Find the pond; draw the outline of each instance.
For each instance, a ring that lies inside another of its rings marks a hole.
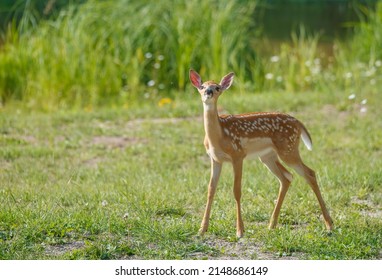
[[[263,35],[273,39],[288,40],[292,32],[298,30],[300,25],[304,25],[308,32],[322,33],[321,40],[326,41],[332,41],[336,38],[344,39],[349,35],[352,28],[364,14],[362,12],[363,9],[375,9],[375,4],[379,1],[375,0],[353,1],[349,0],[267,0],[261,2],[260,7],[254,16],[256,23],[262,26]]]
[[[306,33],[311,35],[319,33],[320,37],[318,48],[328,56],[331,56],[333,51],[333,43],[337,40],[346,41],[351,35],[354,28],[361,18],[365,18],[365,9],[374,10],[377,0],[352,1],[342,0],[265,0],[260,2],[259,8],[256,11],[254,17],[256,26],[261,26],[261,35],[268,40],[258,45],[258,52],[262,54],[270,54],[278,49],[281,43],[290,41],[292,33],[299,34],[301,25]]]

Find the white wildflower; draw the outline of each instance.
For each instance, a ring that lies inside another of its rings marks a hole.
[[[270,59],[271,62],[275,63],[279,61],[280,59],[280,57],[276,55],[274,57],[273,55]]]
[[[321,69],[319,65],[317,65],[311,68],[311,73],[314,75],[316,75],[320,73],[321,71]]]
[[[265,76],[266,79],[268,80],[272,80],[274,76],[272,73],[267,73]]]
[[[353,74],[350,72],[346,72],[348,73],[345,73],[344,77],[347,79],[349,79],[353,77]]]
[[[360,109],[360,113],[364,114],[367,113],[367,107],[361,107]]]
[[[376,72],[376,68],[374,67],[371,68],[365,72],[365,76],[368,77],[373,76],[375,73]]]

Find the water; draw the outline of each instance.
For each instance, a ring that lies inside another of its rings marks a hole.
[[[365,8],[373,10],[378,0],[351,1],[339,0],[262,0],[260,6],[254,16],[254,20],[257,26],[262,26],[261,35],[268,39],[268,42],[261,52],[269,53],[278,48],[280,43],[289,41],[293,32],[298,34],[302,25],[308,34],[320,34],[320,40],[319,47],[325,52],[330,55],[335,40],[347,40],[351,35],[354,27],[364,15],[361,10]]]
[[[257,11],[255,17],[255,21],[259,24],[263,26],[263,35],[271,38],[283,40],[288,40],[292,31],[297,31],[300,25],[304,25],[307,30],[311,32],[320,32],[322,40],[328,41],[332,41],[336,38],[345,38],[350,34],[352,29],[357,23],[362,15],[361,7],[365,7],[369,9],[374,9],[377,0],[352,1],[340,0],[265,0],[261,2],[260,7]]]

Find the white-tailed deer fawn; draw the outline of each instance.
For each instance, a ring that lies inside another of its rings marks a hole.
[[[207,152],[211,159],[211,176],[208,188],[208,196],[207,203],[199,234],[203,235],[207,230],[209,223],[212,202],[215,194],[223,163],[227,161],[232,163],[234,174],[234,195],[236,202],[236,210],[237,220],[236,225],[238,238],[243,235],[244,229],[241,213],[241,185],[243,162],[244,158],[251,156],[258,157],[280,181],[280,188],[276,204],[268,228],[275,228],[283,201],[292,180],[292,175],[281,163],[279,159],[295,170],[298,174],[304,177],[315,193],[322,211],[327,230],[332,230],[332,220],[327,210],[316,180],[315,172],[304,164],[300,157],[299,148],[300,136],[307,148],[311,151],[312,145],[311,138],[306,128],[300,121],[289,115],[275,112],[265,112],[234,115],[218,115],[217,106],[217,101],[222,92],[232,85],[234,74],[230,73],[223,77],[219,84],[213,81],[202,82],[200,75],[192,69],[189,74],[193,86],[197,88],[201,96],[204,109],[204,121],[205,135],[204,144]]]

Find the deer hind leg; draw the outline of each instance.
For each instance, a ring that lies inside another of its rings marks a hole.
[[[240,159],[234,162],[233,161],[234,177],[234,188],[233,190],[236,203],[236,217],[237,215],[236,224],[236,230],[237,230],[236,234],[239,238],[243,236],[244,230],[244,226],[241,213],[241,185],[242,175],[243,161],[244,160]]]
[[[218,182],[221,173],[222,165],[222,164],[217,162],[212,159],[211,160],[211,175],[209,184],[208,189],[207,202],[203,218],[199,232],[199,235],[203,235],[207,230],[208,229],[211,210],[213,200],[215,195]]]
[[[315,173],[312,169],[305,165],[301,159],[299,154],[296,155],[293,160],[286,158],[285,162],[291,167],[301,176],[305,179],[312,189],[316,196],[318,200],[325,222],[325,223],[327,230],[331,231],[333,226],[333,223],[321,194],[317,181]]]
[[[278,156],[274,153],[272,153],[259,158],[278,179],[280,183],[280,186],[278,196],[275,207],[273,211],[269,225],[269,229],[272,229],[276,227],[281,207],[291,182],[293,178],[292,174],[279,162]]]

